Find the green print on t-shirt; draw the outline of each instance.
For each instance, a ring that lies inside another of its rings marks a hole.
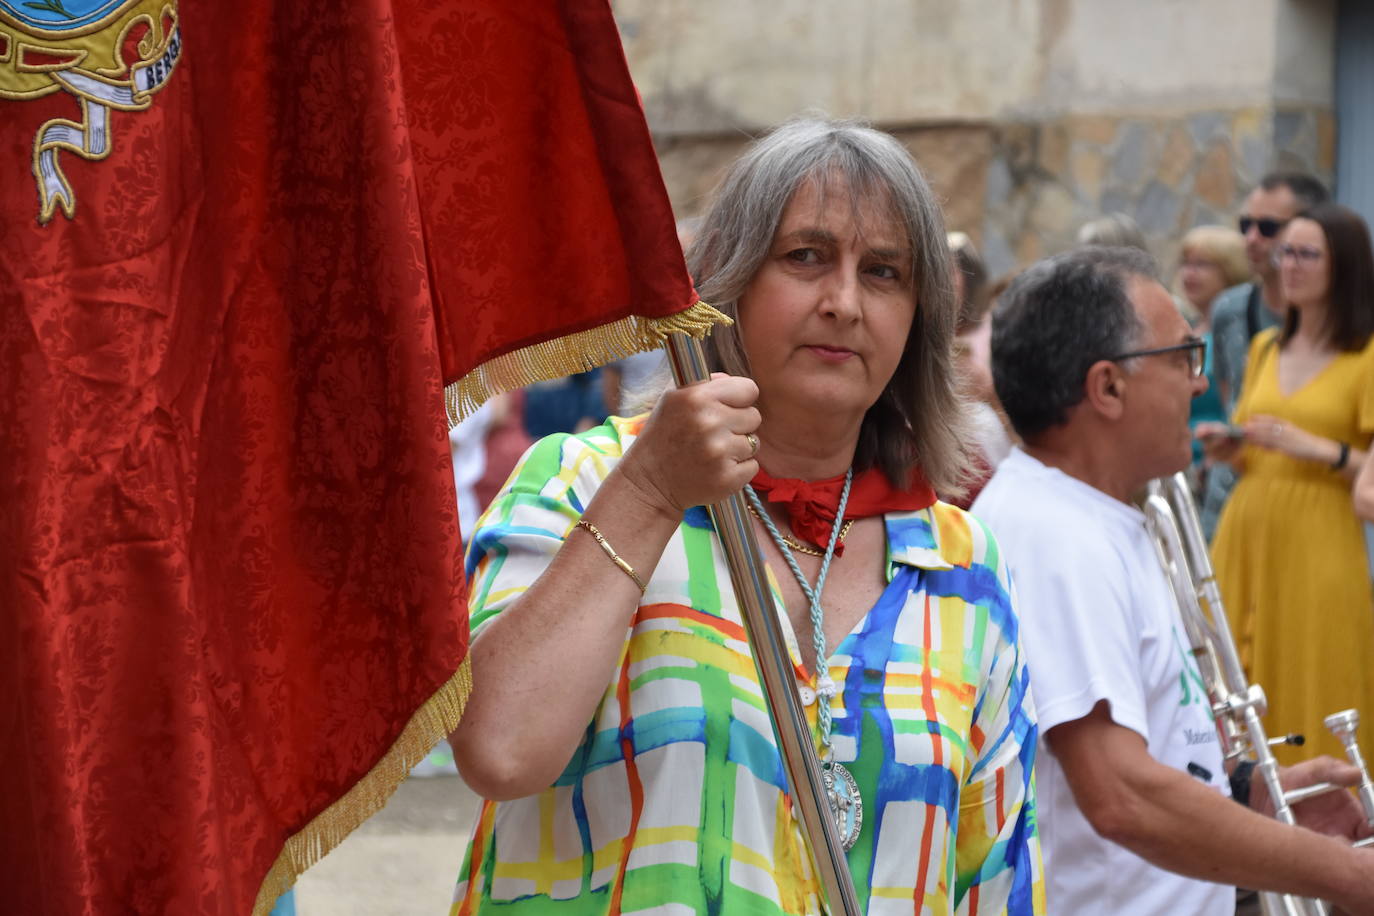
[[[1191,652],[1185,649],[1176,627],[1171,627],[1175,644],[1181,658],[1182,668],[1179,677],[1180,697],[1179,706],[1185,706],[1195,703],[1203,705],[1211,718],[1212,714],[1211,705],[1208,699],[1206,688]]]

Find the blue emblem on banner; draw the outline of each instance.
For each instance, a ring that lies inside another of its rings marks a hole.
[[[37,31],[71,32],[97,23],[114,13],[121,7],[129,4],[129,0],[27,0],[21,3],[10,0],[0,0],[0,15],[6,15],[22,28]]]

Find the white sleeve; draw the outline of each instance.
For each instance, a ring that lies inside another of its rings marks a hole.
[[[1147,737],[1146,703],[1141,668],[1139,623],[1132,612],[1131,587],[1125,565],[1097,531],[1089,537],[1063,537],[1041,530],[1020,541],[1018,553],[1009,555],[1019,599],[1023,638],[1041,734],[1060,724],[1085,717],[1099,701],[1107,700],[1113,721]]]

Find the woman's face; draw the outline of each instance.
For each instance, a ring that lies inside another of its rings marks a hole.
[[[1207,313],[1215,297],[1227,287],[1226,279],[1222,266],[1203,252],[1195,250],[1185,250],[1179,269],[1180,286],[1186,299],[1203,314]]]
[[[811,411],[848,413],[857,419],[878,399],[900,361],[916,310],[912,279],[913,259],[903,230],[886,212],[885,201],[862,199],[855,214],[847,182],[835,178],[824,188],[815,180],[802,184],[784,211],[767,256],[738,302],[740,333],[756,381],[760,388],[760,408],[768,417],[770,406],[790,402]]]
[[[1275,249],[1283,295],[1286,301],[1301,309],[1312,305],[1326,303],[1330,277],[1330,259],[1326,238],[1320,225],[1311,219],[1295,218],[1285,228]]]

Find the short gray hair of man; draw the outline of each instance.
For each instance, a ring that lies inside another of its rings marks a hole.
[[[1067,421],[1069,409],[1084,400],[1086,375],[1093,363],[1135,350],[1144,330],[1126,289],[1134,276],[1157,281],[1157,265],[1150,255],[1136,248],[1087,246],[1038,262],[1023,272],[1001,296],[993,313],[991,355],[995,391],[1018,435],[1032,444],[1040,434]]]
[[[822,192],[846,187],[857,219],[864,203],[887,209],[894,223],[904,229],[911,257],[911,291],[916,304],[915,317],[898,366],[881,396],[864,416],[855,461],[856,470],[879,466],[894,483],[903,484],[915,464],[941,495],[961,494],[970,464],[963,403],[953,371],[952,346],[956,313],[943,218],[938,202],[908,151],[895,138],[857,122],[810,117],[789,121],[756,142],[733,165],[718,188],[687,259],[701,298],[736,319],[738,300],[766,259],[787,204],[806,182],[818,181]],[[739,335],[731,329],[717,329],[707,343],[712,368],[738,375],[751,375]]]

